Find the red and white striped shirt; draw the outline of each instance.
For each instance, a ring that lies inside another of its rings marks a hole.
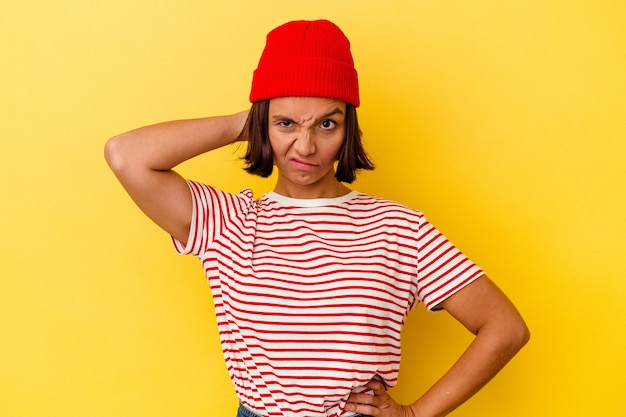
[[[186,244],[173,240],[178,253],[192,254],[200,258],[213,295],[221,343],[228,370],[241,403],[263,416],[313,417],[342,416],[347,396],[378,374],[390,388],[397,383],[400,359],[400,333],[408,311],[421,300],[430,309],[484,273],[457,249],[418,212],[395,202],[373,197],[353,191],[339,198],[305,200],[288,198],[271,192],[256,200],[249,189],[235,195],[190,181],[194,207],[189,239]]]

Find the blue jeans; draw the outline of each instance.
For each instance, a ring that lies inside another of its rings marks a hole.
[[[238,409],[237,416],[235,417],[263,417],[259,415],[246,408],[246,407],[241,404],[240,404]],[[359,414],[355,415],[351,416],[353,417],[369,417]]]

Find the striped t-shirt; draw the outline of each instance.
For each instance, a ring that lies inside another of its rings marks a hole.
[[[192,254],[200,258],[213,295],[221,343],[228,370],[238,397],[243,405],[263,416],[313,417],[350,415],[343,412],[346,398],[378,374],[390,388],[397,383],[400,359],[400,333],[408,311],[419,301],[431,310],[449,296],[483,274],[481,269],[469,260],[424,218],[423,214],[397,203],[353,191],[341,197],[328,199],[292,199],[271,192],[255,200],[250,189],[232,195],[203,184],[189,182],[193,198],[193,215],[188,243],[173,240],[178,253]]]

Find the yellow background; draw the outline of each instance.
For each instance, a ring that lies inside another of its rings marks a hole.
[[[367,146],[378,167],[373,173],[364,173],[355,185],[358,190],[395,199],[419,209],[497,281],[519,307],[532,330],[532,341],[491,384],[453,415],[458,416],[626,416],[626,279],[626,187],[626,2],[614,0],[524,1],[283,1],[118,0],[2,1],[0,8],[0,139],[1,202],[0,207],[0,417],[46,417],[235,416],[236,401],[221,358],[209,291],[196,259],[175,255],[166,236],[134,207],[106,166],[102,156],[104,141],[116,133],[159,121],[233,112],[248,107],[249,84],[268,30],[290,19],[327,17],[339,24],[350,38],[360,76],[362,105],[359,112]],[[400,384],[393,395],[407,402],[419,395],[448,367],[470,339],[466,331],[444,314],[429,314],[420,305],[410,317],[404,336],[404,353]],[[272,188],[272,180],[256,180],[240,170],[239,151],[230,147],[182,165],[182,174],[235,192],[250,184],[258,195]]]

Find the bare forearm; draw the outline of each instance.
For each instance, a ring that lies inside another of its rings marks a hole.
[[[226,116],[220,116],[197,119],[174,121],[144,127],[113,137],[107,144],[105,151],[107,160],[114,170],[121,170],[126,166],[139,167],[164,171],[172,168],[184,161],[206,152],[225,146],[238,140],[244,126],[248,111]]]
[[[448,372],[419,399],[411,406],[415,417],[438,417],[446,415],[466,401],[477,392],[495,376],[524,345],[528,339],[528,331],[524,324],[520,323],[516,329],[507,329],[505,334],[501,334],[501,330],[496,328],[486,328],[480,331],[474,340],[463,354]]]
[[[372,390],[374,394],[366,393],[350,394],[345,410],[367,415],[386,417],[438,417],[445,416],[466,401],[495,376],[506,364],[529,340],[530,333],[523,319],[515,307],[502,291],[485,274],[442,302],[439,306],[448,312],[476,336],[469,346],[448,372],[414,403],[409,406],[399,404],[388,395],[383,384],[376,380],[371,381],[365,386]]]
[[[187,240],[191,220],[192,206],[191,195],[186,181],[171,169],[180,163],[193,157],[229,144],[237,140],[244,140],[242,133],[247,117],[247,111],[228,116],[224,116],[169,122],[141,128],[116,136],[108,141],[105,148],[105,157],[116,176],[137,205],[157,224],[177,239],[183,242]]]

